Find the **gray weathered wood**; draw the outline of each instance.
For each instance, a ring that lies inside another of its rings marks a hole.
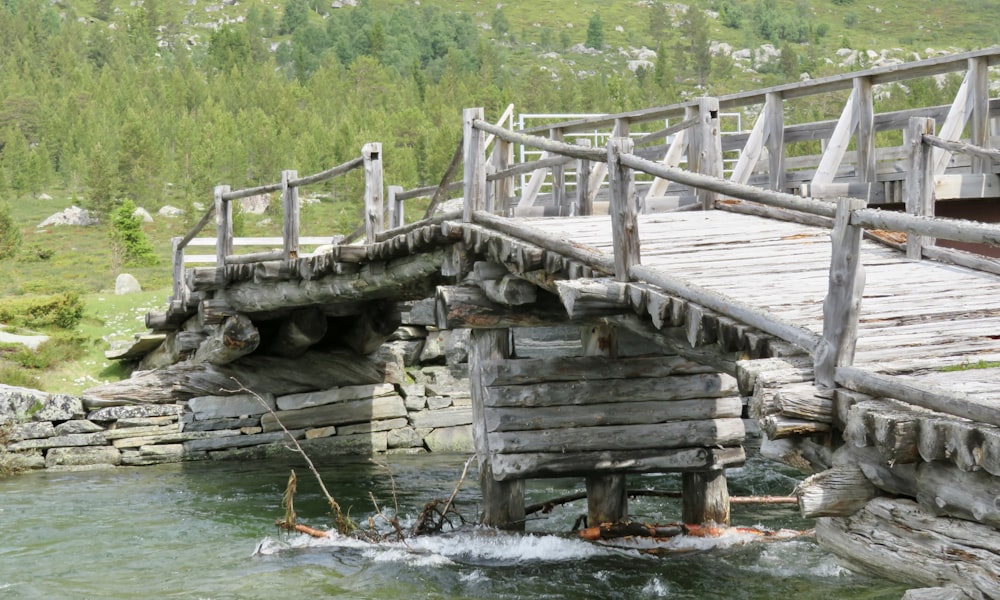
[[[297,178],[297,171],[291,170],[282,171],[282,194],[283,216],[282,228],[283,240],[283,258],[287,259],[297,257],[299,250],[300,224],[300,215],[298,187],[290,186],[288,182]]]
[[[582,320],[570,319],[558,303],[550,302],[513,306],[497,303],[491,300],[480,286],[438,286],[436,292],[436,301],[435,314],[438,327],[442,329],[468,328],[473,329],[487,329],[511,327],[530,327],[549,326],[574,322],[583,322],[600,317],[592,316]]]
[[[920,463],[916,470],[917,500],[923,509],[935,515],[946,515],[1000,528],[1000,478],[983,472],[965,472],[950,464],[939,462]]]
[[[538,431],[488,433],[490,451],[496,453],[548,452],[558,451],[571,452],[606,450],[634,450],[660,448],[676,448],[694,446],[729,446],[742,443],[745,433],[742,419],[723,418],[697,421],[679,421],[648,425],[631,425],[588,427]]]
[[[933,119],[912,117],[908,126],[908,142],[910,146],[907,164],[907,176],[904,182],[904,191],[907,213],[920,216],[933,217],[935,212],[934,191],[934,180],[930,148],[923,143],[924,135],[935,132],[935,124]],[[908,258],[918,260],[922,259],[922,249],[934,245],[933,238],[909,233],[906,240],[906,252]]]
[[[220,266],[225,265],[225,257],[233,253],[233,236],[232,207],[231,203],[223,198],[224,194],[229,191],[230,187],[225,185],[215,186],[214,195],[215,213],[217,221],[216,228],[216,264]]]
[[[770,92],[765,95],[765,112],[767,116],[767,126],[768,130],[766,141],[768,152],[769,179],[770,189],[774,191],[784,192],[786,187],[785,144],[785,135],[783,101],[781,94],[777,92]]]
[[[266,352],[277,356],[292,357],[299,356],[304,353],[326,335],[328,324],[326,314],[315,306],[292,311],[286,318],[282,319],[275,337],[268,345]]]
[[[365,236],[368,243],[373,243],[376,239],[376,234],[385,229],[384,212],[383,167],[381,143],[371,142],[365,144],[362,148],[362,157],[364,161],[365,185]]]
[[[877,495],[876,489],[859,468],[850,466],[838,466],[809,477],[797,485],[795,492],[797,497],[801,515],[805,518],[840,516],[849,516],[864,507],[866,503]]]
[[[700,138],[697,147],[697,156],[688,156],[690,170],[717,179],[721,178],[723,170],[721,144],[721,130],[719,120],[719,100],[715,98],[698,98],[697,103],[698,124],[693,130],[693,137]],[[698,188],[695,193],[705,211],[713,208],[717,199],[716,191],[710,189]]]
[[[857,177],[860,182],[867,183],[875,182],[876,172],[875,134],[874,123],[874,109],[871,78],[865,77],[856,77],[853,82],[855,108],[857,116],[857,128],[856,137],[857,161],[856,165]]]
[[[608,142],[607,151],[609,186],[611,198],[610,212],[612,221],[612,234],[614,253],[615,277],[616,281],[629,281],[629,269],[640,263],[640,245],[638,227],[636,218],[637,212],[634,181],[632,171],[621,164],[620,155],[632,153],[634,144],[630,138],[613,138]]]
[[[250,319],[242,313],[226,318],[200,345],[191,360],[193,364],[206,363],[221,365],[230,363],[256,350],[260,342],[260,334]]]
[[[627,287],[619,281],[613,281],[609,279],[579,279],[571,281],[557,281],[556,285],[560,299],[570,318],[583,318],[592,314],[598,314],[605,315],[627,309]]]
[[[474,211],[484,211],[486,200],[486,183],[485,150],[484,136],[481,129],[477,129],[476,125],[484,116],[484,110],[480,108],[464,109],[463,116],[464,128],[463,132],[464,180],[464,187],[463,222],[471,222]]]
[[[864,200],[843,198],[838,200],[836,220],[832,236],[833,248],[829,277],[829,288],[824,302],[823,339],[815,353],[815,371],[817,385],[831,389],[835,387],[834,372],[837,367],[851,364],[854,356],[861,299],[864,290],[865,272],[860,260],[861,228],[850,224],[852,211],[864,207]]]
[[[714,373],[666,377],[645,377],[625,379],[587,379],[572,381],[557,381],[520,385],[492,385],[487,388],[485,400],[488,407],[512,407],[575,406],[601,403],[612,397],[627,397],[634,401],[653,401],[682,400],[696,398],[717,398],[735,395],[737,391],[735,378],[727,374]],[[589,377],[602,377],[601,373],[592,373]]]
[[[729,496],[726,478],[723,469],[709,471],[699,472],[683,472],[682,477],[682,522],[689,524],[697,524],[713,522],[722,525],[730,525],[730,509]]]
[[[535,477],[561,477],[602,473],[656,473],[713,470],[743,465],[745,454],[742,446],[722,448],[694,448],[562,453],[528,453],[494,454],[492,458],[495,477],[500,480],[517,479]]]
[[[650,356],[616,359],[594,356],[567,357],[560,356],[550,358],[522,359],[503,361],[487,361],[482,367],[484,386],[518,385],[561,381],[571,382],[598,377],[602,379],[632,379],[640,377],[658,378],[674,375],[706,374],[712,372],[711,368],[677,356]]]

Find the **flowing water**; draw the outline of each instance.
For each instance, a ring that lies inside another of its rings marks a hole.
[[[469,526],[443,535],[412,539],[406,543],[372,545],[345,538],[320,539],[278,531],[273,522],[284,514],[280,501],[292,466],[300,479],[295,504],[300,522],[324,529],[332,524],[329,509],[315,480],[304,466],[272,462],[202,463],[68,473],[37,472],[0,482],[0,599],[105,598],[466,598],[775,598],[898,599],[905,587],[849,573],[807,536],[763,543],[754,536],[734,535],[718,540],[683,540],[664,555],[582,541],[568,531],[586,503],[567,504],[528,522],[528,534],[504,534]],[[374,513],[370,491],[385,511],[392,511],[394,480],[401,521],[411,523],[426,501],[449,496],[460,476],[465,456],[427,456],[387,457],[383,466],[355,459],[321,466],[322,477],[333,495],[361,523]],[[746,467],[729,471],[732,494],[788,494],[797,480],[768,463],[751,460]],[[733,506],[733,524],[774,528],[808,529],[791,506]],[[678,501],[642,496],[629,502],[631,515],[646,522],[668,523],[680,517]],[[529,481],[526,501],[537,502],[575,491],[583,484],[577,479]],[[457,499],[459,511],[474,519],[479,498],[474,467]],[[629,488],[679,489],[677,476],[636,476],[629,479]]]

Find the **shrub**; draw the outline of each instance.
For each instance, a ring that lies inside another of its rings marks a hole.
[[[16,255],[22,243],[22,235],[20,230],[11,215],[9,206],[4,202],[0,202],[0,260],[12,257]]]
[[[142,227],[142,221],[135,213],[136,207],[133,201],[126,198],[111,214],[111,229],[109,233],[111,239],[113,254],[122,264],[134,266],[151,266],[157,263],[155,252]]]
[[[56,327],[64,329],[73,329],[78,325],[83,316],[84,307],[78,292],[65,292],[58,294],[0,300],[0,322],[12,325],[33,328]]]

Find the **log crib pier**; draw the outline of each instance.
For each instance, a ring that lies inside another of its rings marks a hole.
[[[463,112],[463,140],[439,185],[410,191],[391,185],[383,195],[381,145],[367,143],[357,159],[307,178],[285,171],[279,184],[238,191],[217,187],[214,205],[191,233],[175,241],[174,290],[166,311],[148,314],[149,339],[118,357],[141,361],[145,370],[131,380],[87,390],[92,402],[184,402],[204,394],[223,395],[232,373],[258,393],[307,395],[338,386],[393,385],[400,400],[367,399],[370,426],[391,419],[418,437],[431,431],[405,394],[415,357],[387,349],[386,343],[453,332],[467,334],[467,361],[456,372],[467,403],[453,405],[453,425],[469,428],[478,460],[485,525],[523,528],[525,479],[574,476],[586,480],[589,524],[627,519],[626,475],[647,472],[682,472],[684,522],[730,521],[725,468],[743,464],[747,422],[760,428],[762,454],[813,474],[795,490],[803,516],[817,518],[817,539],[853,567],[928,589],[908,597],[1000,598],[1000,308],[999,225],[1000,185],[995,133],[1000,100],[989,97],[990,70],[1000,63],[1000,51],[991,49],[656,108],[514,129],[511,108],[495,123],[479,107]],[[297,189],[357,168],[365,169],[365,225],[345,238],[299,239]],[[230,202],[247,195],[282,193],[285,229],[276,251],[235,254]],[[878,113],[874,93],[879,87],[948,73],[965,77],[954,104]],[[785,123],[789,102],[839,97],[844,111],[824,121]],[[217,229],[211,265],[190,267],[185,250],[214,217]],[[432,208],[420,221],[403,224],[403,202],[433,195]],[[757,115],[750,132],[725,132],[725,110]],[[559,329],[562,346],[539,350],[530,333]],[[357,412],[359,399],[327,402],[324,415]],[[979,221],[940,217],[958,205],[978,207]],[[512,150],[519,145],[544,153],[538,161],[515,164]]]

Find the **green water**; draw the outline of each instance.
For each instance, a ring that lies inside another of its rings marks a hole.
[[[82,598],[514,598],[794,598],[899,599],[904,587],[848,573],[808,538],[765,543],[735,539],[717,547],[664,556],[594,545],[565,532],[585,506],[575,502],[529,523],[526,535],[501,534],[472,527],[403,544],[373,546],[349,540],[317,540],[278,531],[272,523],[283,514],[280,501],[291,465],[300,477],[296,506],[300,521],[321,528],[330,526],[330,515],[316,483],[303,465],[257,462],[249,463],[202,463],[71,473],[34,473],[0,482],[0,599]],[[401,519],[412,519],[427,500],[447,497],[458,479],[465,456],[420,456],[387,458],[395,480]],[[348,460],[320,468],[328,488],[358,521],[374,513],[368,491],[391,510],[392,485],[385,469],[369,462]],[[733,494],[789,494],[794,478],[753,461],[746,467],[729,473]],[[733,507],[733,524],[802,529],[809,527],[789,507]],[[670,523],[680,514],[675,501],[640,497],[630,503],[631,513],[644,520]],[[527,502],[540,501],[576,490],[581,482],[561,479],[530,482]],[[628,484],[633,488],[678,489],[676,476],[636,476]],[[470,483],[459,496],[459,509],[470,518],[477,513],[478,489]]]

